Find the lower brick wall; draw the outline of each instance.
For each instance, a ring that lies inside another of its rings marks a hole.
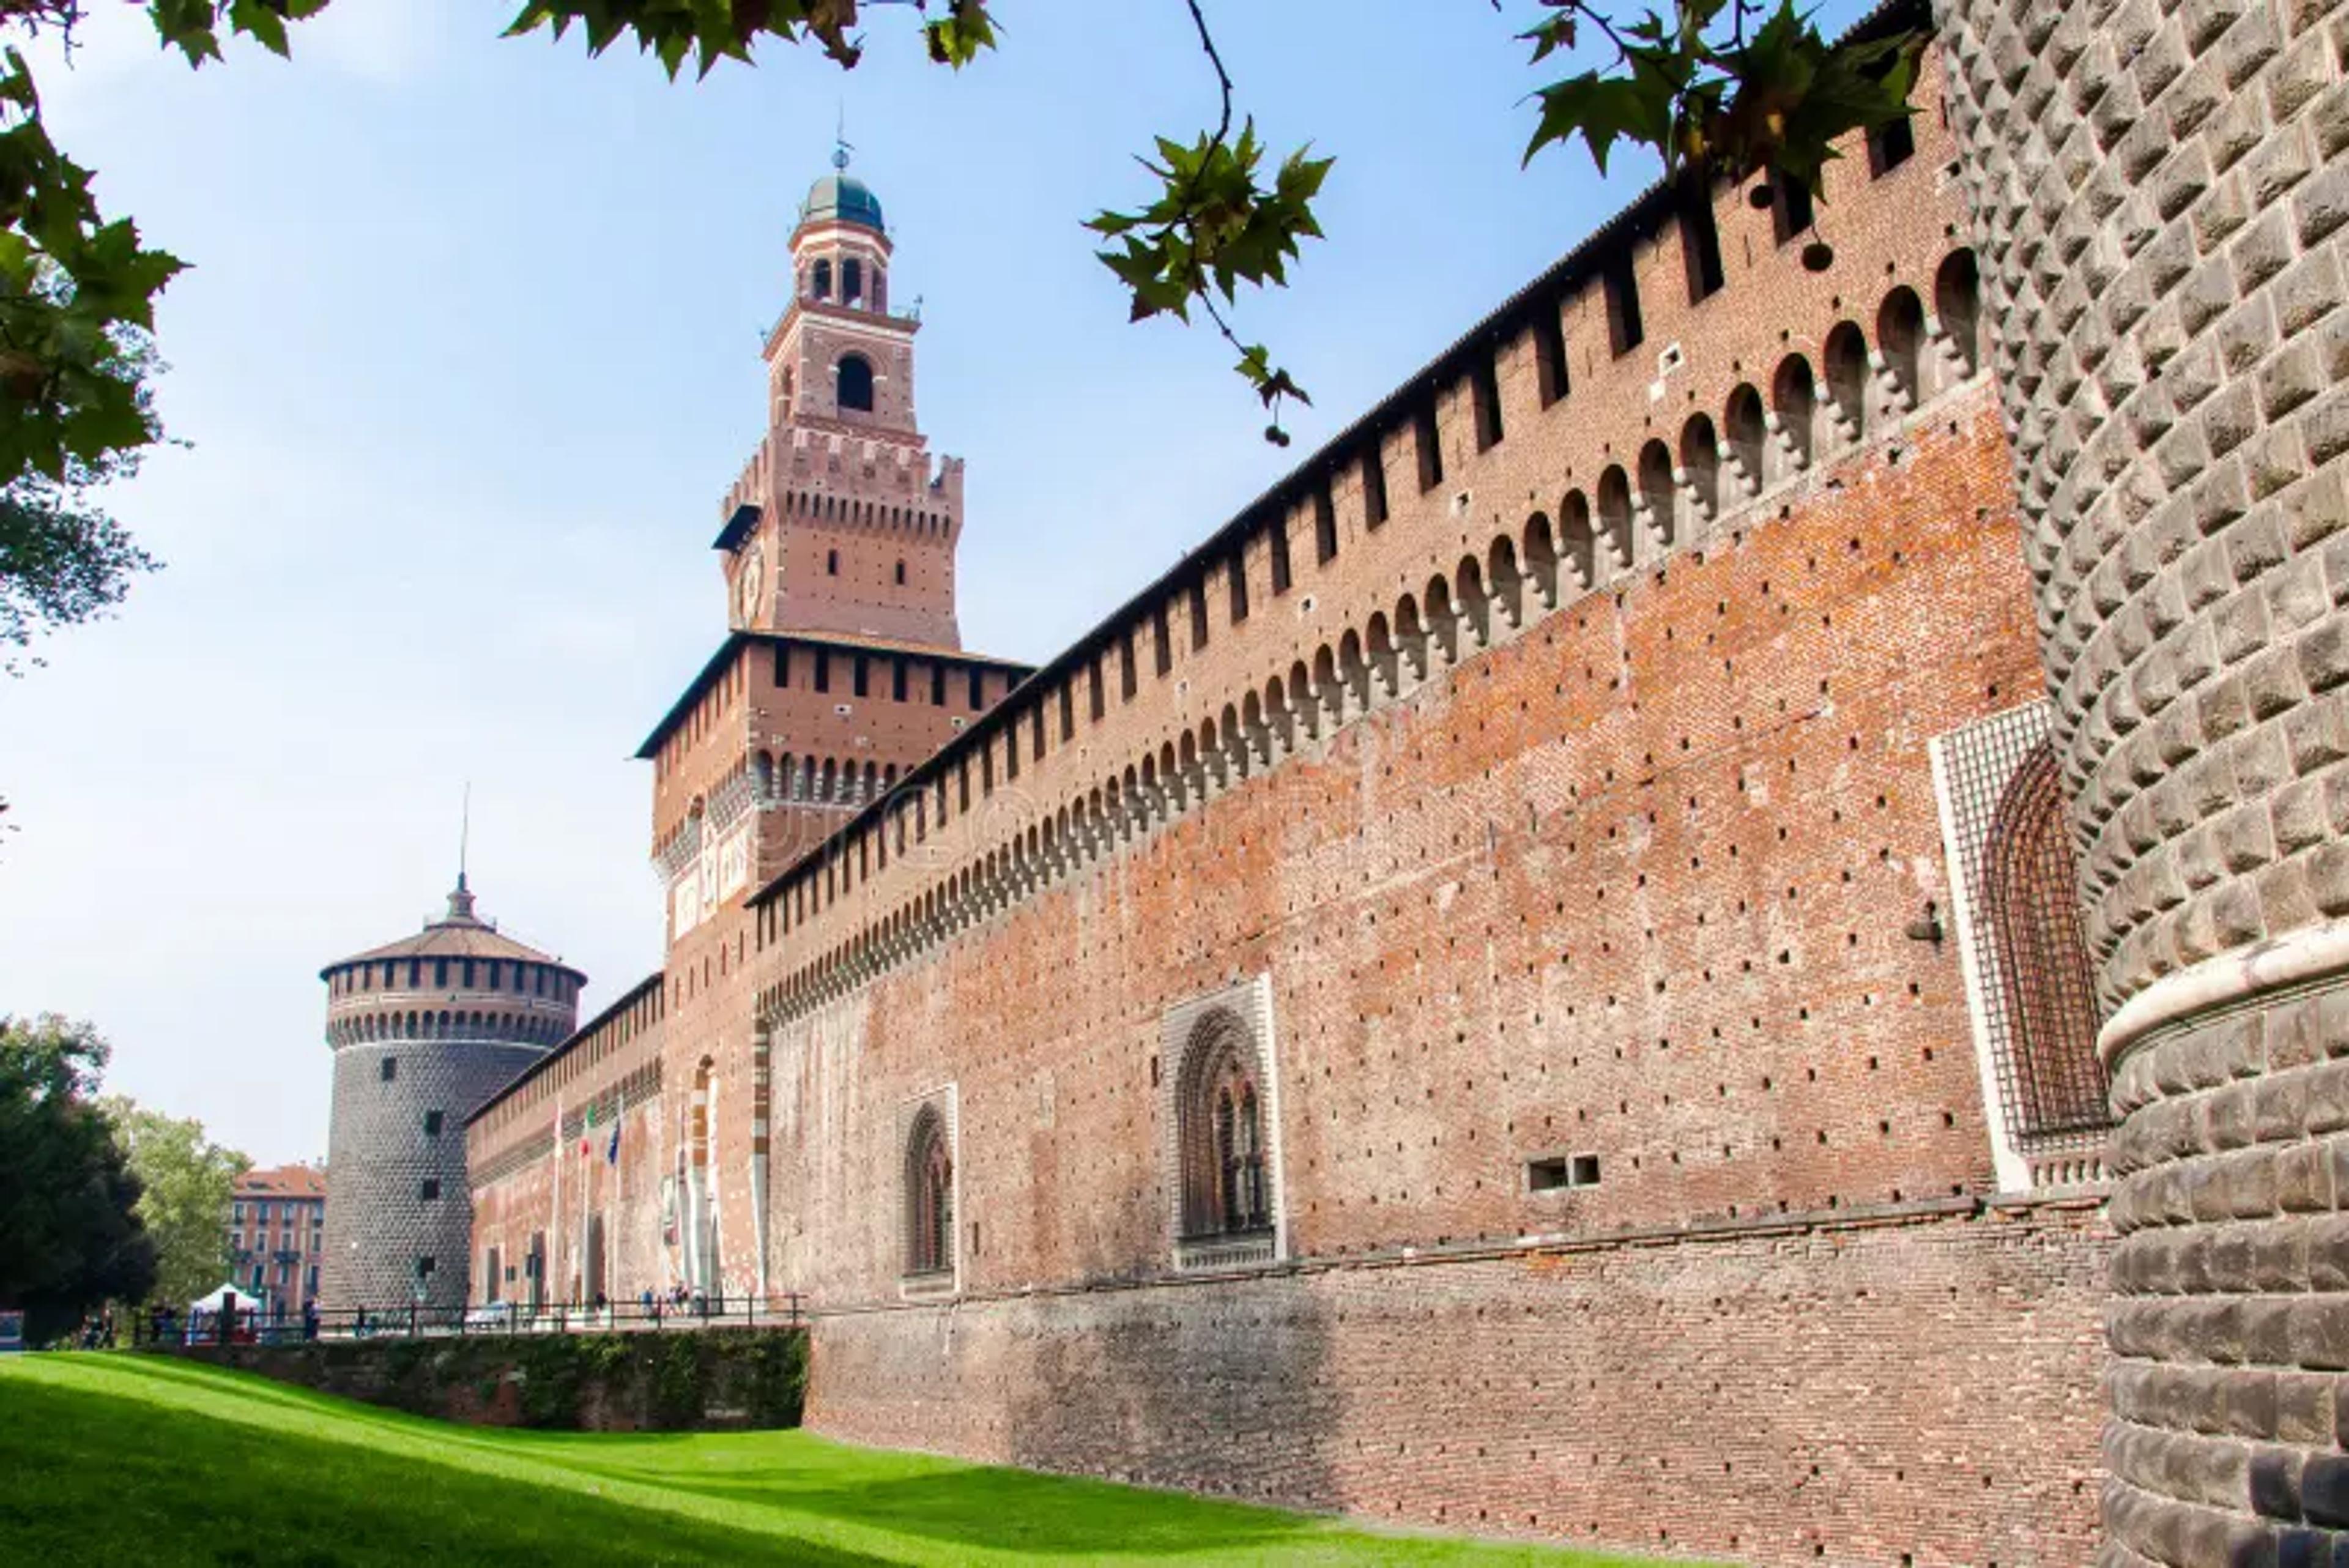
[[[2097,1206],[2085,1200],[1998,1207],[1952,1200],[1887,1210],[1628,1237],[1563,1249],[1350,1261],[1279,1272],[828,1314],[815,1329],[807,1424],[831,1436],[1431,1526],[1765,1563],[2081,1565],[2093,1556],[2099,1484],[2101,1321],[2111,1244]]]

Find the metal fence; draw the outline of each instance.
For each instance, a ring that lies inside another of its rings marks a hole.
[[[183,1313],[162,1311],[132,1316],[129,1325],[133,1345],[265,1345],[401,1338],[466,1337],[555,1334],[696,1331],[716,1327],[793,1328],[807,1324],[806,1298],[795,1292],[766,1296],[698,1296],[681,1300],[658,1298],[591,1304],[501,1302],[463,1306],[438,1306],[420,1303],[293,1312],[260,1304]]]

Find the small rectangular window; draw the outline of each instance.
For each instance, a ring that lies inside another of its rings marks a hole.
[[[444,1113],[437,1108],[423,1112],[423,1132],[426,1137],[437,1138],[442,1134]]]
[[[1172,650],[1170,619],[1167,607],[1163,601],[1154,607],[1153,615],[1154,661],[1154,672],[1163,678],[1172,671]]]
[[[1277,596],[1288,593],[1292,582],[1286,515],[1271,520],[1267,528],[1272,591]]]
[[[895,701],[903,702],[907,700],[909,674],[907,661],[901,658],[892,659],[892,695]]]
[[[820,648],[815,650],[814,678],[814,690],[819,692],[828,692],[830,689],[830,660],[828,649]]]
[[[1419,487],[1423,493],[1444,483],[1444,469],[1436,407],[1431,393],[1419,406],[1412,418],[1416,452]]]
[[[1236,626],[1246,621],[1249,612],[1248,590],[1244,550],[1235,552],[1228,563],[1229,603],[1231,623]]]
[[[968,671],[968,706],[975,712],[984,707],[984,691],[983,671],[975,668]]]
[[[1871,177],[1879,178],[1909,161],[1915,151],[1915,146],[1912,121],[1904,116],[1869,132],[1868,138]]]
[[[932,664],[930,700],[932,706],[944,707],[947,701],[947,667],[941,662]]]
[[[1119,643],[1121,699],[1129,701],[1136,695],[1138,681],[1133,631],[1129,628]]]
[[[474,961],[464,959],[461,962],[461,971],[462,974],[461,984],[464,989],[475,989],[476,969]]]
[[[1098,722],[1104,718],[1106,699],[1104,677],[1100,664],[1097,660],[1089,669],[1090,681],[1089,706],[1091,720]]]
[[[1599,1157],[1594,1154],[1548,1157],[1528,1161],[1526,1168],[1528,1191],[1542,1192],[1584,1188],[1597,1185],[1599,1181]]]
[[[1019,775],[1020,766],[1020,753],[1016,718],[1004,735],[1005,775],[1007,782],[1017,779]]]
[[[1063,683],[1060,690],[1059,698],[1061,739],[1064,743],[1072,741],[1075,730],[1074,711],[1074,689],[1071,683]]]
[[[1334,559],[1339,551],[1339,535],[1333,496],[1326,478],[1315,490],[1313,497],[1314,523],[1318,562],[1326,564]]]
[[[435,1271],[436,1265],[434,1257],[430,1255],[421,1255],[417,1258],[416,1266],[417,1276],[420,1279],[430,1276]]]
[[[1607,308],[1612,353],[1619,358],[1632,351],[1644,340],[1644,331],[1631,252],[1628,245],[1612,252],[1604,264],[1603,290]]]
[[[387,1083],[397,1080],[398,1060],[396,1056],[386,1055],[379,1063],[379,1073],[380,1080]]]
[[[1192,584],[1188,593],[1191,630],[1191,650],[1195,651],[1207,646],[1209,635],[1206,586],[1203,576]]]
[[[439,1199],[440,1184],[437,1178],[424,1178],[419,1184],[419,1201],[432,1201]]]
[[[1366,528],[1375,529],[1388,520],[1390,511],[1382,452],[1380,442],[1374,436],[1363,454],[1361,466]]]
[[[1030,711],[1032,757],[1040,762],[1045,756],[1046,742],[1046,718],[1043,706],[1040,701]]]
[[[1489,351],[1478,357],[1472,369],[1470,376],[1478,451],[1483,452],[1498,443],[1504,435],[1500,393],[1498,386],[1496,355]]]
[[[791,648],[788,644],[777,646],[774,650],[774,680],[778,689],[788,689],[791,684]]]
[[[861,698],[868,695],[868,682],[869,671],[867,657],[862,654],[853,656],[853,695]]]
[[[1533,326],[1539,395],[1543,408],[1548,407],[1568,395],[1570,389],[1568,357],[1557,301],[1547,301],[1537,307]]]
[[[449,985],[449,963],[447,960],[434,960],[434,988],[444,989]]]

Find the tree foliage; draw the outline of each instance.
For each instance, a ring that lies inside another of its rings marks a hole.
[[[153,1294],[160,1300],[181,1304],[208,1293],[229,1278],[233,1261],[226,1235],[235,1179],[252,1162],[243,1153],[207,1139],[201,1120],[176,1117],[140,1106],[127,1096],[115,1096],[99,1102],[141,1190],[135,1211],[155,1248],[157,1272]]]
[[[106,1301],[144,1301],[157,1278],[155,1249],[135,1213],[141,1191],[108,1119],[93,1100],[109,1050],[90,1025],[47,1013],[28,1020],[0,1016],[0,1303],[27,1309],[29,1334],[36,1343],[69,1329],[86,1312]]]

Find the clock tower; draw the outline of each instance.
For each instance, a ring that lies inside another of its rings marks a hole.
[[[918,318],[890,307],[890,272],[894,249],[878,196],[849,171],[844,145],[802,202],[791,243],[792,298],[766,338],[769,434],[728,498],[729,523],[719,539],[730,588],[730,622],[738,630],[847,635],[943,649],[960,648],[955,605],[954,558],[961,524],[962,471],[958,459],[932,460],[914,411],[914,351]]]

